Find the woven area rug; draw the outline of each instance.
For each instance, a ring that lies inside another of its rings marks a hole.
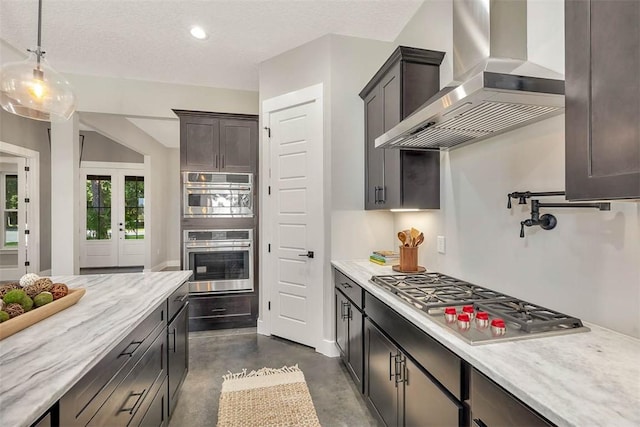
[[[279,369],[263,368],[257,371],[233,373],[223,376],[222,392],[220,397],[218,415],[218,427],[260,426],[320,426],[303,373],[296,365]]]

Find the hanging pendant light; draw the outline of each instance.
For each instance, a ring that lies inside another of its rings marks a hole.
[[[28,49],[29,57],[24,61],[9,63],[0,69],[0,104],[4,110],[17,115],[33,119],[46,121],[65,120],[71,117],[75,109],[75,98],[70,84],[63,76],[52,68],[44,58],[45,53],[41,47],[41,30],[42,0],[39,0],[38,11],[38,34],[37,46],[35,50]]]

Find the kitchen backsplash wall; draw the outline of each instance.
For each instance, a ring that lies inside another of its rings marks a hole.
[[[555,215],[559,221],[555,230],[545,231],[538,227],[525,229],[525,239],[519,238],[520,221],[529,217],[530,204],[523,206],[514,203],[511,210],[506,209],[507,193],[515,190],[552,191],[564,189],[564,115],[522,129],[441,155],[442,189],[441,211],[395,215],[396,230],[412,225],[425,230],[425,245],[420,254],[420,262],[429,268],[499,290],[633,336],[640,337],[640,204],[633,202],[613,202],[609,212],[586,209],[541,209]],[[446,255],[438,254],[436,250],[437,235],[446,236]],[[559,197],[544,200],[564,201]]]

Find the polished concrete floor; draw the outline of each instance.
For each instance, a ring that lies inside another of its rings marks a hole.
[[[277,368],[297,364],[304,373],[321,425],[326,427],[339,426],[378,426],[345,368],[338,358],[328,358],[310,348],[278,338],[256,335],[255,328],[230,330],[194,332],[190,334],[189,342],[190,362],[189,371],[182,388],[178,403],[169,423],[169,427],[186,427],[215,426],[217,422],[218,403],[222,381],[221,377],[229,371],[238,372],[245,368],[249,371],[267,367]]]

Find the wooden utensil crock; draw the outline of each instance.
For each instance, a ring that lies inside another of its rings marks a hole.
[[[399,259],[399,264],[401,272],[417,272],[418,270],[417,258],[418,252],[418,247],[410,247],[400,246],[399,249],[400,256]]]

